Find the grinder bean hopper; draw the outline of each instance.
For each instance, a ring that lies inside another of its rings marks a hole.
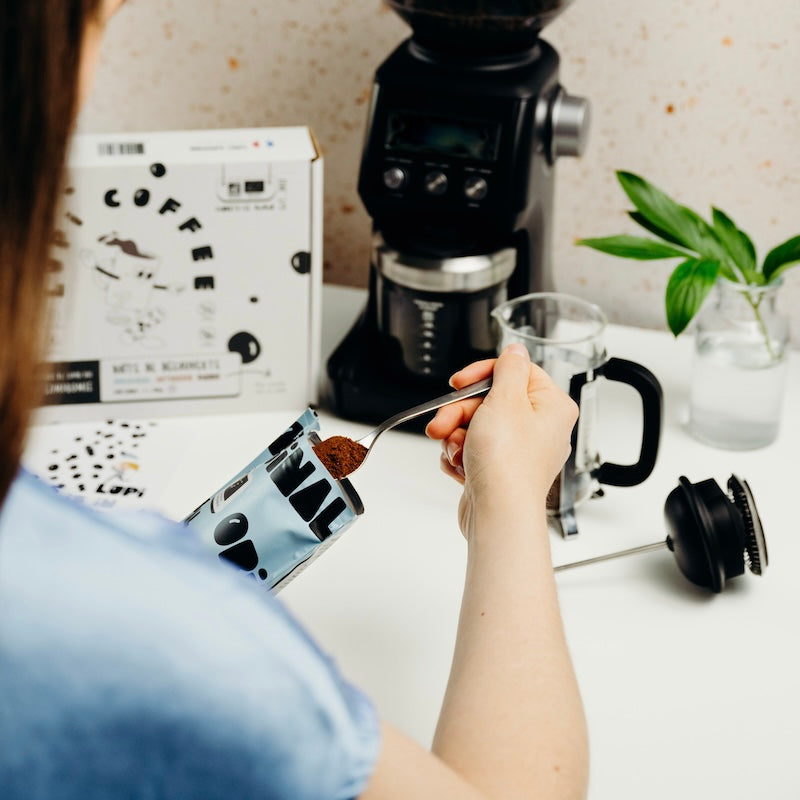
[[[332,405],[339,415],[374,423],[448,390],[447,378],[468,362],[493,355],[495,347],[489,311],[509,297],[553,288],[551,250],[555,165],[560,156],[581,156],[586,142],[589,117],[587,100],[569,95],[559,83],[559,56],[540,36],[541,29],[570,5],[571,0],[386,0],[387,5],[411,25],[413,32],[376,71],[358,180],[359,194],[374,223],[367,307],[328,361]]]

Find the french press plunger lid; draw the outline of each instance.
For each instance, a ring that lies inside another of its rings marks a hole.
[[[753,574],[762,575],[768,563],[767,546],[761,521],[752,492],[747,482],[732,474],[727,481],[727,496],[712,478],[693,484],[684,476],[680,476],[678,486],[670,492],[665,502],[664,513],[669,534],[664,541],[555,567],[555,571],[667,547],[674,554],[678,567],[687,579],[716,593],[721,592],[727,580],[743,574],[746,566]]]

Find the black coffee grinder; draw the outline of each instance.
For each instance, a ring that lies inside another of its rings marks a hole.
[[[367,307],[328,361],[332,409],[342,416],[374,423],[448,390],[448,376],[469,362],[494,355],[495,345],[489,311],[504,300],[527,292],[552,290],[551,243],[556,158],[582,155],[588,131],[588,101],[568,95],[558,82],[559,56],[539,35],[543,27],[568,6],[571,0],[385,0],[414,30],[376,71],[358,183],[359,194],[373,221],[373,245]]]

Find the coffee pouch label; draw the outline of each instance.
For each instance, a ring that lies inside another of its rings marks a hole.
[[[348,479],[335,480],[322,464],[313,449],[319,442],[319,418],[310,407],[279,437],[183,521],[223,559],[230,561],[267,587],[276,591],[282,588],[344,532],[363,511],[363,505]]]

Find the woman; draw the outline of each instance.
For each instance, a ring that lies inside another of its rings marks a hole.
[[[464,485],[458,520],[468,543],[467,576],[451,674],[431,753],[379,721],[370,700],[348,683],[275,599],[256,590],[237,573],[193,547],[182,527],[151,514],[100,515],[67,500],[19,468],[26,428],[38,397],[34,364],[41,362],[45,325],[43,285],[67,142],[80,101],[87,93],[103,29],[123,0],[2,0],[0,11],[0,397],[0,783],[4,800],[68,797],[281,798],[392,800],[396,798],[579,798],[586,794],[587,748],[583,713],[561,626],[547,538],[545,503],[547,490],[566,457],[577,408],[514,344],[495,361],[475,363],[452,377],[456,388],[494,373],[494,385],[486,398],[440,409],[427,434],[443,443],[443,470]]]

